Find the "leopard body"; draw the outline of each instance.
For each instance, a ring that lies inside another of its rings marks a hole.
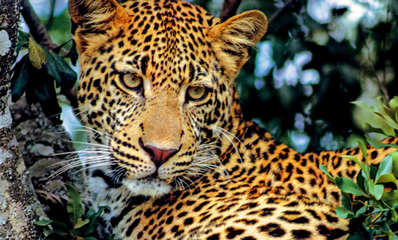
[[[300,154],[278,141],[256,124],[243,117],[234,80],[240,69],[250,56],[251,49],[266,33],[267,21],[263,13],[256,10],[245,12],[228,19],[214,17],[198,6],[178,0],[132,0],[120,4],[113,0],[70,0],[69,7],[73,27],[72,31],[80,56],[81,68],[79,100],[82,121],[91,132],[88,156],[84,157],[89,188],[88,193],[95,207],[110,206],[101,219],[99,232],[103,238],[114,233],[116,239],[335,239],[346,239],[348,232],[348,220],[337,217],[335,211],[341,200],[341,192],[319,168],[324,164],[333,176],[355,178],[359,170],[353,162],[340,156],[351,155],[363,160],[359,148],[344,150]],[[371,164],[378,164],[392,149],[379,150],[368,148]]]

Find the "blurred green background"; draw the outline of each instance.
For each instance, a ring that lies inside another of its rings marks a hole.
[[[254,9],[261,10],[268,16],[270,23],[266,34],[256,47],[251,58],[241,71],[237,79],[237,84],[246,118],[253,119],[265,128],[278,139],[301,152],[348,147],[356,144],[355,140],[357,136],[363,136],[362,125],[367,122],[380,127],[380,123],[369,114],[350,103],[357,100],[363,101],[369,105],[376,105],[376,97],[381,95],[387,99],[397,95],[397,75],[395,71],[398,67],[398,1],[372,0],[273,0],[243,0],[237,12]],[[69,18],[66,8],[66,0],[31,0],[32,4],[47,26],[54,41],[60,44],[71,39]],[[194,0],[190,2],[200,5],[213,14],[218,15],[224,0]],[[63,117],[65,124],[70,124],[71,111],[65,108]]]

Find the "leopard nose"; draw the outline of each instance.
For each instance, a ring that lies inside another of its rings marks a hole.
[[[163,164],[170,158],[175,154],[177,153],[179,149],[162,149],[152,145],[148,144],[149,145],[144,145],[143,148],[151,157],[151,159],[155,164],[158,169],[162,164]]]

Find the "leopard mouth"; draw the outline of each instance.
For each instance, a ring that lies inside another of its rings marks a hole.
[[[132,195],[141,195],[153,197],[160,197],[171,192],[172,188],[173,188],[171,184],[166,181],[161,179],[154,173],[153,175],[146,177],[138,179],[125,179],[123,180],[123,184],[130,190]]]
[[[137,181],[144,182],[151,182],[162,181],[167,182],[164,180],[159,178],[158,175],[157,170],[156,172],[149,176],[137,179]]]

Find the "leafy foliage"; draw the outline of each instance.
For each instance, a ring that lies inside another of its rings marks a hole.
[[[67,194],[69,199],[67,205],[67,211],[69,215],[69,221],[63,223],[56,221],[44,219],[35,222],[36,225],[44,227],[51,225],[54,231],[55,232],[46,238],[48,240],[54,239],[85,240],[94,240],[98,239],[94,237],[96,228],[98,224],[98,218],[106,207],[102,206],[96,211],[90,209],[84,217],[83,210],[82,201],[80,196],[76,189],[71,185],[65,184],[67,188]],[[113,240],[113,236],[112,236],[107,240]]]
[[[375,116],[381,119],[389,128],[386,129],[374,127],[370,123],[365,123],[363,128],[364,128],[366,132],[370,132],[379,133],[386,136],[398,136],[398,95],[389,101],[389,106],[386,106],[382,97],[378,97],[377,100],[379,104],[379,108],[375,110],[364,103],[359,101],[352,102],[357,105],[363,109],[371,113]]]
[[[398,157],[398,152],[394,152],[383,159],[378,168],[369,165],[367,158],[367,148],[361,140],[357,140],[366,164],[364,164],[359,160],[352,156],[341,156],[355,162],[361,169],[356,178],[356,183],[351,179],[340,177],[332,177],[328,172],[326,166],[321,166],[321,170],[328,175],[329,180],[335,183],[342,193],[342,205],[336,209],[337,215],[341,218],[350,219],[350,230],[351,234],[348,238],[349,240],[356,239],[398,239]],[[362,102],[353,102],[356,104],[380,118],[395,130],[394,138],[398,136],[398,97],[394,97],[389,103],[390,107],[383,104],[382,99],[378,97],[381,107],[379,110],[374,110]],[[381,143],[367,138],[375,148],[391,147],[398,148],[398,145]],[[375,128],[368,124],[366,124],[368,131],[387,135],[384,129]]]
[[[50,51],[40,45],[31,37],[27,34],[21,32],[17,48],[19,50],[24,47],[28,47],[28,53],[13,67],[13,76],[11,80],[11,87],[12,99],[14,102],[20,99],[23,94],[26,93],[26,99],[30,104],[40,102],[44,114],[55,124],[61,124],[60,114],[62,110],[58,103],[57,98],[56,88],[60,88],[61,92],[73,87],[77,79],[77,75],[67,62],[58,54],[62,46]],[[77,54],[70,54],[73,63],[76,63]]]
[[[349,103],[359,98],[368,100],[373,96],[381,94],[380,85],[384,85],[390,96],[397,95],[398,74],[393,70],[398,68],[398,59],[393,52],[397,52],[398,30],[398,1],[387,1],[377,0],[372,2],[384,8],[378,8],[369,1],[339,1],[348,5],[354,5],[368,13],[358,18],[356,23],[349,15],[355,12],[354,8],[339,6],[335,4],[328,6],[332,1],[305,0],[301,1],[267,1],[255,0],[243,2],[240,11],[256,8],[263,11],[271,20],[266,35],[260,43],[249,63],[244,66],[237,80],[245,117],[257,119],[273,136],[297,149],[294,136],[298,134],[308,137],[308,144],[301,151],[311,151],[325,149],[322,139],[330,132],[334,140],[342,139],[340,144],[334,149],[343,147],[343,142],[353,134],[363,135],[362,122],[363,116],[357,116],[363,113],[358,111]],[[303,77],[310,71],[319,74],[319,81],[306,83]],[[304,53],[309,56],[308,61],[298,67],[300,57]],[[284,3],[289,3],[274,19],[270,18],[283,7]],[[270,62],[268,71],[263,71],[265,62]],[[324,16],[323,22],[313,16],[318,14]]]

